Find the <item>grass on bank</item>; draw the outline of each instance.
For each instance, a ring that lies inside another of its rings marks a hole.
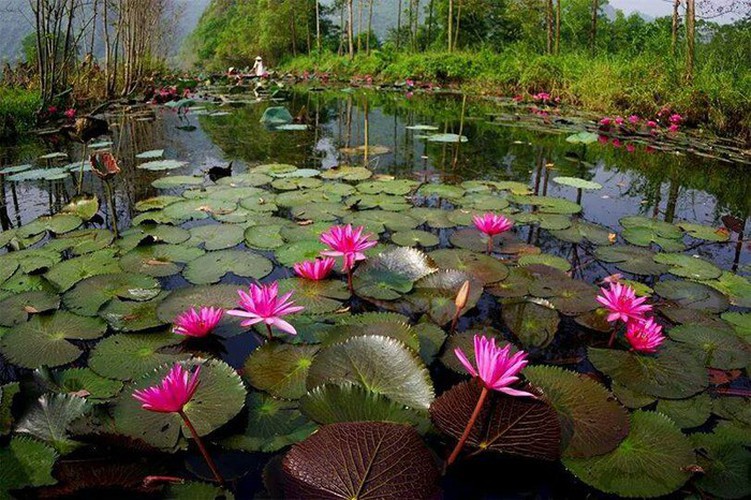
[[[488,51],[474,52],[432,52],[408,54],[397,54],[375,51],[369,56],[360,53],[352,60],[329,53],[295,58],[283,63],[282,70],[294,72],[313,71],[327,72],[339,78],[348,78],[358,75],[372,75],[376,81],[391,82],[412,78],[419,80],[453,84],[469,92],[505,95],[546,91],[584,109],[607,114],[653,116],[663,108],[670,108],[686,116],[690,125],[704,126],[721,135],[738,136],[751,141],[751,66],[728,69],[699,63],[692,86],[686,83],[682,64],[668,57],[653,55],[628,56],[607,54],[595,57],[584,53],[572,53],[555,56],[534,54],[523,50],[508,50],[500,53]]]
[[[35,114],[39,107],[41,102],[39,91],[5,87],[0,86],[0,140],[10,138],[16,135],[32,128],[35,123]]]

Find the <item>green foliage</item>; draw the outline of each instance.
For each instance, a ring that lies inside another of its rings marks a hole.
[[[34,126],[34,122],[35,114],[41,103],[40,96],[38,91],[4,87],[0,86],[0,139],[13,137],[17,134]]]

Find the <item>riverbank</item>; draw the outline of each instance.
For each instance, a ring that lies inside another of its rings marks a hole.
[[[687,85],[683,77],[683,68],[672,59],[649,55],[631,57],[607,55],[592,58],[589,54],[573,53],[556,56],[538,55],[518,50],[499,52],[431,52],[415,54],[401,54],[374,52],[369,56],[357,55],[352,61],[348,57],[329,54],[296,57],[283,63],[280,70],[300,75],[306,72],[327,73],[333,79],[347,80],[371,77],[375,83],[392,83],[409,79],[455,87],[474,94],[508,96],[546,92],[568,104],[605,115],[618,114],[625,116],[633,114],[651,118],[666,109],[682,114],[687,125],[705,129],[722,136],[739,138],[751,144],[751,67],[722,68],[707,64],[699,64],[692,85]]]

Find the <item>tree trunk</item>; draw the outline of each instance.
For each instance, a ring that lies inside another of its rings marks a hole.
[[[686,0],[686,81],[689,83],[693,83],[695,58],[695,25],[696,21],[695,12],[695,0]]]
[[[314,0],[315,2],[316,29],[316,46],[319,53],[321,50],[321,37],[320,14],[320,9],[319,0]]]
[[[555,54],[558,55],[560,54],[561,29],[562,13],[562,0],[557,0],[556,11],[556,25],[555,29],[556,33],[555,38]]]
[[[348,35],[349,55],[350,59],[354,59],[354,6],[353,4],[354,0],[348,0],[348,19],[349,17]]]
[[[458,1],[457,12],[457,17],[456,24],[454,32],[454,40],[452,46],[455,49],[458,45],[459,36],[461,19],[462,5],[461,0],[456,0]]]
[[[675,57],[677,53],[678,31],[680,22],[679,9],[682,0],[674,0],[673,5],[672,23],[671,38],[671,48],[673,57]]]
[[[554,17],[553,0],[547,0],[546,5],[546,15],[547,37],[547,42],[546,47],[548,55],[553,53],[554,29]]]
[[[370,53],[370,40],[372,27],[373,7],[374,0],[369,0],[369,7],[367,27],[366,40],[366,53],[369,57]]]
[[[362,50],[362,39],[361,35],[363,31],[363,20],[364,0],[358,0],[358,18],[357,41],[357,51],[359,54]]]
[[[427,36],[426,43],[424,49],[427,50],[429,44],[433,43],[432,36],[433,20],[434,8],[434,4],[435,0],[430,0],[429,9],[428,19],[427,24]]]
[[[597,22],[598,18],[599,10],[599,0],[593,0],[592,7],[591,20],[590,43],[590,49],[593,55],[596,53]]]
[[[403,7],[402,4],[402,0],[398,0],[397,24],[397,31],[396,48],[397,52],[400,48],[401,36],[401,19]]]
[[[452,52],[453,32],[453,0],[449,0],[448,14],[447,25],[447,32],[448,52]]]

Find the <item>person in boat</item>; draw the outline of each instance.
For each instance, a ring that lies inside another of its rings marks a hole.
[[[254,77],[255,76],[261,78],[265,77],[268,74],[262,60],[262,58],[260,55],[256,57],[255,62],[251,70]]]

